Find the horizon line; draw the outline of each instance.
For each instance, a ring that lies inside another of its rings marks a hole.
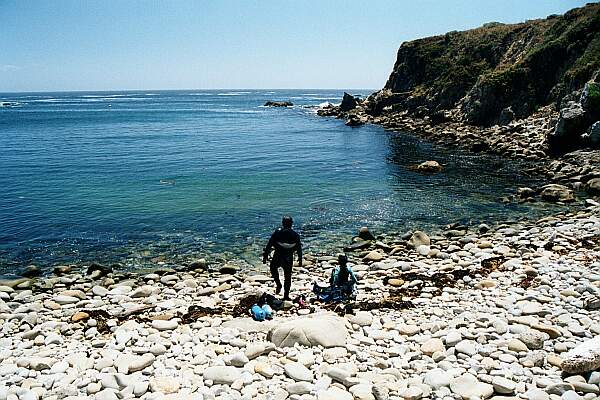
[[[155,91],[159,92],[178,91],[263,91],[268,90],[272,91],[293,90],[327,90],[354,91],[358,90],[363,91],[369,90],[370,91],[376,91],[381,89],[369,88],[314,88],[316,87],[308,88],[301,87],[299,88],[198,88],[176,89],[93,89],[61,90],[43,90],[21,91],[0,91],[0,94],[20,94],[43,93],[61,93],[110,92],[142,92]]]

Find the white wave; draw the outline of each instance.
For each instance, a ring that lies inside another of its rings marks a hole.
[[[319,103],[318,106],[320,108],[326,107],[332,105],[334,105],[330,102],[326,101],[326,102]]]
[[[191,93],[187,95],[194,96],[210,96],[214,94],[211,93]]]
[[[116,94],[112,95],[83,95],[78,97],[87,98],[115,98],[122,97],[131,96],[131,94]]]
[[[216,95],[221,96],[239,96],[247,94],[251,94],[253,92],[228,92],[224,93],[219,93]]]
[[[209,109],[203,109],[200,111],[211,112],[219,113],[238,114],[255,114],[262,113],[265,111],[257,110],[235,110],[223,108],[213,108]]]

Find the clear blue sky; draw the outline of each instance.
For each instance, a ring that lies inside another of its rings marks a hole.
[[[558,13],[583,5],[587,1],[559,0],[409,0],[270,1],[184,0],[178,1],[0,0],[0,92],[23,91],[145,89],[244,88],[379,88],[384,84],[394,62],[397,49],[401,42],[454,30],[473,28],[491,21],[511,23]]]

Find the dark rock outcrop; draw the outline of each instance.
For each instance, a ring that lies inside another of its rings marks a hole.
[[[359,103],[360,98],[359,100],[357,97],[353,96],[346,92],[344,92],[342,101],[340,105],[340,110],[344,112],[346,112],[356,108]]]
[[[289,107],[293,106],[293,103],[288,101],[268,101],[263,105],[266,107]]]
[[[584,145],[596,149],[600,149],[600,121],[596,121],[582,137]]]
[[[349,115],[345,123],[345,125],[353,127],[355,127],[363,125],[365,123],[359,116],[355,115]]]
[[[550,150],[556,154],[565,153],[579,147],[581,139],[581,133],[585,130],[587,123],[585,112],[579,103],[571,102],[560,111],[560,116],[554,131],[548,137],[548,142]]]

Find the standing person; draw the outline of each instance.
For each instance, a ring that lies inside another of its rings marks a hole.
[[[276,294],[281,292],[282,286],[278,271],[279,267],[283,268],[284,274],[284,300],[291,300],[289,296],[291,285],[291,280],[293,261],[293,254],[297,251],[299,267],[302,267],[302,249],[299,234],[292,229],[293,221],[292,216],[284,216],[282,219],[282,227],[278,228],[271,236],[263,252],[263,264],[266,264],[267,259],[273,247],[275,251],[270,263],[270,268],[271,274],[276,284]]]

